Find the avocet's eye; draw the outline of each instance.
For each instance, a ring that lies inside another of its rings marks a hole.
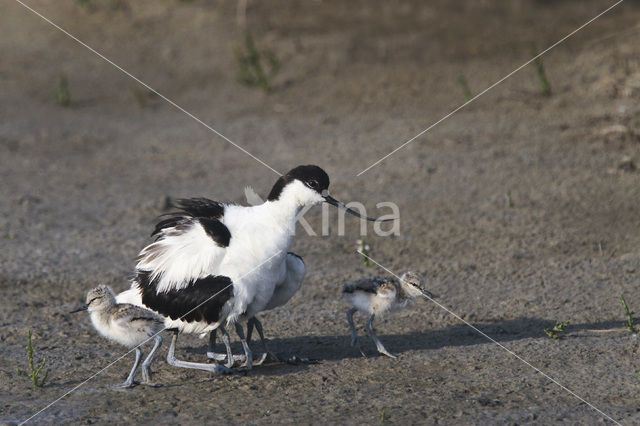
[[[313,189],[317,189],[319,186],[319,184],[317,180],[312,179],[312,180],[307,181],[307,185],[311,188]]]

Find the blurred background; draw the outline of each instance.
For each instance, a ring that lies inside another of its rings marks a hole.
[[[333,191],[346,200],[411,202],[426,192],[451,194],[451,198],[466,197],[465,179],[481,172],[495,191],[474,197],[517,197],[516,185],[524,184],[529,192],[533,180],[566,170],[576,160],[572,147],[582,152],[597,149],[597,159],[609,156],[602,168],[635,168],[639,124],[636,108],[640,83],[636,45],[638,27],[637,2],[627,1],[379,165],[360,176],[355,175],[611,5],[601,1],[574,2],[568,1],[383,2],[195,1],[133,2],[122,0],[79,0],[29,3],[36,10],[281,173],[302,163],[318,163],[333,177]],[[1,136],[3,187],[1,228],[6,236],[34,237],[42,258],[58,259],[41,235],[69,240],[104,238],[104,225],[131,225],[130,217],[142,204],[161,209],[166,197],[202,195],[243,202],[241,188],[250,184],[264,197],[277,175],[17,3],[8,3],[1,16],[5,36],[0,40]],[[79,261],[116,255],[114,247],[89,245],[75,253]],[[11,261],[4,269],[10,277],[39,275]],[[450,186],[460,180],[461,188],[428,184],[446,169]],[[41,220],[25,220],[25,215],[48,211]],[[577,148],[576,143],[589,143],[598,138],[602,145]],[[407,205],[405,219],[417,217]],[[80,218],[93,223],[81,231]],[[133,248],[115,263],[126,262]],[[154,212],[142,211],[146,219]],[[128,244],[124,234],[118,242]]]
[[[400,237],[382,238],[370,231],[365,238],[372,257],[399,273],[410,268],[421,271],[444,304],[513,347],[621,419],[637,419],[633,398],[639,366],[622,334],[589,331],[619,327],[623,319],[619,293],[639,309],[640,242],[638,204],[640,193],[640,3],[627,0],[376,166],[356,175],[615,3],[601,0],[423,1],[256,1],[170,0],[160,1],[96,0],[30,1],[26,4],[267,164],[267,168],[15,1],[4,0],[0,20],[0,316],[4,377],[18,389],[13,367],[22,360],[25,322],[48,347],[51,362],[66,366],[57,379],[71,384],[88,370],[72,373],[64,346],[76,342],[76,355],[87,359],[97,338],[86,324],[75,326],[63,311],[82,299],[87,289],[102,281],[123,291],[138,251],[147,243],[155,218],[166,211],[171,198],[198,196],[245,203],[243,188],[250,185],[264,198],[278,175],[300,164],[317,163],[331,175],[331,193],[340,200],[364,202],[371,217],[389,212],[376,210],[376,202],[393,201],[401,208]],[[522,380],[544,380],[482,338],[433,305],[379,323],[405,359],[394,367],[375,358],[362,361],[349,351],[338,288],[342,282],[385,272],[366,265],[355,252],[360,223],[347,217],[347,235],[310,236],[301,232],[292,248],[305,258],[309,274],[301,291],[285,308],[267,315],[270,333],[282,347],[295,347],[310,356],[317,350],[336,375],[311,369],[283,380],[296,388],[304,410],[274,419],[305,419],[310,412],[331,412],[326,421],[376,422],[382,405],[396,421],[448,420],[462,422],[556,421],[556,415],[581,423],[594,420],[594,412],[551,384],[522,393]],[[236,392],[262,398],[251,415],[239,414],[239,422],[260,419],[269,403],[278,405],[264,389],[281,389],[279,372],[257,378],[261,390],[255,392],[236,381],[215,395],[233,400]],[[578,338],[539,345],[543,327],[569,319]],[[88,414],[74,404],[49,420],[107,419],[104,406]],[[334,399],[315,400],[313,390],[328,377]],[[43,400],[18,393],[26,405],[8,411],[26,413]],[[320,235],[319,207],[305,216]],[[186,374],[161,366],[166,382]],[[198,421],[197,410],[185,410],[178,421]],[[130,417],[134,421],[175,419],[161,409],[161,417]],[[431,407],[406,408],[418,397]],[[488,367],[502,362],[509,373]]]

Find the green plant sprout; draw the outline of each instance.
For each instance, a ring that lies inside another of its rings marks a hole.
[[[44,367],[46,363],[46,358],[43,359],[41,364],[37,371],[34,367],[33,356],[33,350],[31,332],[29,329],[28,336],[27,353],[30,371],[30,373],[17,369],[18,374],[26,377],[30,377],[32,381],[34,388],[43,387],[48,376],[49,370],[47,369],[41,381],[38,380],[38,377]]]
[[[370,246],[365,242],[364,237],[363,239],[359,239],[356,241],[357,245],[357,251],[361,254],[364,261],[366,267],[371,267],[372,263],[369,259],[370,250]]]
[[[245,31],[245,40],[243,48],[236,50],[236,57],[238,65],[238,80],[243,84],[249,87],[258,87],[265,91],[270,91],[272,87],[272,81],[279,69],[280,64],[277,58],[272,52],[265,50],[261,52],[257,48],[249,31]]]
[[[147,101],[153,93],[147,89],[141,87],[137,85],[130,85],[130,91],[138,107],[143,108],[147,105]]]
[[[550,83],[545,70],[541,55],[535,58],[534,63],[536,70],[536,72],[541,89],[543,95],[550,96],[552,92]],[[534,57],[538,55],[538,52],[535,44],[532,44],[531,50]]]
[[[569,321],[564,321],[566,322],[556,322],[555,326],[552,328],[545,328],[544,331],[546,335],[550,338],[554,339],[558,339],[559,337],[559,333],[563,332],[565,328],[569,325]]]
[[[619,297],[625,311],[626,323],[627,328],[628,328],[631,333],[636,333],[637,331],[635,328],[634,321],[632,316],[634,312],[630,310],[623,295],[621,293],[620,297]]]
[[[61,73],[58,79],[58,82],[56,88],[55,94],[56,102],[60,105],[66,107],[70,105],[71,101],[71,97],[68,83],[68,79],[65,73]]]
[[[96,0],[76,0],[76,3],[90,11],[94,11],[98,10],[102,8],[106,8],[112,10],[125,9],[128,7],[124,0],[104,0],[100,1]]]
[[[469,101],[473,98],[473,94],[470,88],[467,80],[464,75],[460,75],[458,78],[458,82],[460,85],[462,89],[464,95],[467,101]]]
[[[514,207],[514,203],[511,195],[511,191],[510,190],[505,193],[505,198],[506,204],[508,208],[512,208]]]

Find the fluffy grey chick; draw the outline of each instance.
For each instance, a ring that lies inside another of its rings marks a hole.
[[[358,311],[368,314],[369,318],[366,323],[365,328],[375,343],[379,353],[395,358],[398,356],[387,350],[377,337],[373,328],[373,321],[376,315],[381,315],[387,312],[402,309],[414,298],[419,297],[431,298],[436,297],[424,288],[425,284],[424,280],[417,272],[409,271],[402,275],[400,279],[377,277],[360,280],[346,284],[343,289],[343,297],[352,307],[346,312],[352,335],[351,345],[358,347],[364,356],[359,344],[357,333],[353,320],[353,314]]]
[[[88,292],[85,305],[71,312],[78,312],[84,310],[88,311],[93,325],[100,335],[108,339],[130,348],[135,348],[136,355],[134,364],[125,382],[115,387],[129,388],[135,385],[134,377],[141,360],[142,352],[139,346],[153,337],[155,343],[151,351],[142,364],[142,374],[143,380],[142,384],[152,386],[158,386],[151,382],[151,371],[150,366],[154,356],[162,343],[162,338],[159,333],[164,330],[164,319],[151,311],[140,307],[125,303],[117,303],[113,291],[107,286],[101,285]]]

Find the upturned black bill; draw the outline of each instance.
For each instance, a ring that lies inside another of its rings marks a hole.
[[[346,211],[347,212],[357,217],[370,221],[378,221],[385,222],[395,220],[396,218],[381,219],[371,218],[366,216],[362,216],[361,214],[356,211],[351,209],[341,202],[337,200],[329,195],[324,195],[325,202],[326,202]]]

